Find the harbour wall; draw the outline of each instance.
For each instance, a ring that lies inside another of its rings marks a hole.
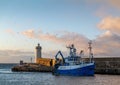
[[[53,68],[52,66],[48,66],[34,63],[23,63],[22,65],[18,65],[13,67],[11,70],[15,72],[52,72]]]
[[[95,73],[98,74],[113,74],[118,75],[119,74],[120,76],[120,57],[112,57],[114,58],[111,57],[107,58],[109,57],[105,57],[103,58],[94,58],[95,64]],[[53,68],[54,65],[50,66],[50,59],[39,59],[39,63],[30,63],[32,64],[28,63],[22,65],[14,66],[12,69],[12,71],[23,71],[32,72],[30,71],[35,72],[37,72],[35,71],[40,72],[51,72]],[[85,58],[83,59],[87,62],[89,62],[89,58]]]
[[[120,74],[120,57],[105,57],[103,58],[94,58],[95,64],[95,73],[98,74]],[[86,57],[86,61],[89,61],[88,57],[87,59]]]

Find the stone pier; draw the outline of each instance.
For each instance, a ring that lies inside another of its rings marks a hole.
[[[47,66],[39,64],[31,63],[23,63],[25,64],[14,66],[12,69],[12,71],[19,72],[52,72],[53,67],[51,66]]]
[[[106,57],[103,57],[105,58],[94,58],[95,64],[95,73],[98,74],[111,74],[120,75],[120,57],[112,57],[114,58],[108,57],[110,58]],[[27,63],[26,64],[15,66],[12,68],[12,71],[19,71],[34,72],[52,72],[53,66],[46,66],[46,63],[45,65],[39,64],[33,63],[35,64],[31,63],[33,64]],[[87,58],[83,59],[88,62],[90,60]]]
[[[105,57],[103,58],[94,58],[95,64],[95,73],[98,74],[120,74],[120,57]],[[88,57],[86,60],[88,61]]]

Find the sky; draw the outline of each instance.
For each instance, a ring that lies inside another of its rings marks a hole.
[[[65,47],[71,44],[74,44],[77,49],[77,53],[81,52],[80,51],[80,50],[84,50],[86,56],[88,52],[88,44],[89,40],[92,40],[93,52],[95,57],[119,57],[120,55],[120,1],[118,0],[0,0],[0,63],[17,63],[21,60],[25,61],[26,62],[30,62],[31,56],[34,60],[35,58],[35,48],[38,43],[42,46],[42,57],[47,57],[54,58],[55,55],[60,49],[64,54],[69,50]]]

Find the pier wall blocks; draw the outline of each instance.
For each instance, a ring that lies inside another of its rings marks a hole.
[[[116,57],[110,58],[112,57],[108,58],[109,57],[105,58],[107,57],[103,58],[94,58],[95,64],[95,73],[102,74],[120,74],[120,57]],[[89,61],[89,58],[84,59],[87,61]]]

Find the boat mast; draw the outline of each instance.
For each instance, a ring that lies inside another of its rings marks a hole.
[[[92,42],[91,39],[88,43],[89,45],[88,50],[89,48],[89,57],[91,63],[92,61],[93,56],[92,49],[92,45],[91,47]]]

